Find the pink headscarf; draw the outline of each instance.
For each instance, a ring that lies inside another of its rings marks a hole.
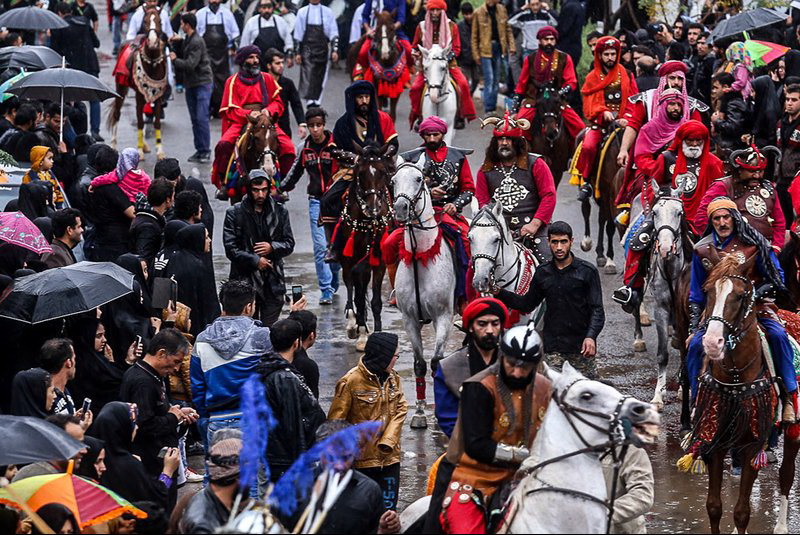
[[[686,112],[687,105],[680,92],[675,89],[667,89],[662,92],[653,118],[642,127],[638,135],[634,151],[634,158],[648,154],[655,156],[660,152],[662,148],[673,140],[678,129],[688,118]],[[683,117],[677,121],[671,121],[667,115],[667,108],[668,104],[676,101],[683,103]]]
[[[434,44],[438,44],[443,48],[447,48],[451,43],[451,38],[449,22],[446,12],[443,10],[440,16],[438,33],[439,35],[439,43],[434,43],[433,38],[434,30],[430,10],[427,10],[424,22],[424,29],[421,43],[424,48],[429,50]]]
[[[445,134],[448,129],[446,122],[437,116],[429,116],[421,122],[418,131],[421,136],[432,132]]]

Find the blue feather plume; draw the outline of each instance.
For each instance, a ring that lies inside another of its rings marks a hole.
[[[326,466],[335,467],[343,465],[349,465],[359,456],[362,446],[374,440],[382,427],[382,423],[378,421],[368,421],[348,427],[332,435],[323,441],[317,443],[299,457],[275,485],[270,496],[270,505],[284,515],[289,516],[294,515],[299,503],[305,501],[312,487],[317,475],[315,469],[318,462],[322,461]]]
[[[251,487],[257,484],[257,477],[259,466],[263,465],[268,480],[270,474],[266,456],[269,431],[278,424],[266,399],[265,388],[258,374],[252,374],[242,386],[240,398],[240,403],[242,414],[241,426],[243,445],[240,456],[240,485],[244,488]]]

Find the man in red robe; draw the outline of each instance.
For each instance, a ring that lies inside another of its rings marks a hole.
[[[458,88],[459,104],[459,109],[455,125],[457,129],[463,128],[466,121],[470,121],[476,118],[476,113],[469,85],[466,78],[458,66],[455,58],[459,56],[461,52],[460,34],[457,25],[448,19],[446,12],[447,6],[444,0],[428,0],[426,4],[427,13],[424,20],[417,26],[412,44],[412,52],[418,59],[420,55],[419,47],[429,50],[436,43],[444,49],[450,48],[449,72],[452,79]],[[423,94],[425,84],[424,73],[420,70],[415,77],[410,90],[411,108],[409,119],[412,128],[416,121],[421,119],[421,113]]]
[[[226,174],[235,145],[248,121],[248,116],[256,117],[260,114],[269,115],[275,125],[284,109],[284,104],[280,96],[281,88],[269,73],[262,73],[260,69],[260,50],[254,44],[240,48],[235,57],[235,61],[240,67],[240,71],[229,78],[225,84],[220,110],[222,122],[222,135],[215,148],[215,156],[212,172],[212,182],[219,190],[225,186]],[[295,157],[295,150],[290,138],[276,125],[279,140],[278,158],[279,170],[282,176],[287,176]]]
[[[569,94],[578,88],[577,78],[573,62],[569,55],[555,48],[558,38],[558,31],[551,26],[544,26],[538,32],[539,47],[535,54],[529,55],[525,59],[515,92],[516,103],[519,108],[517,119],[526,119],[534,124],[536,100],[543,91],[550,91],[553,97],[561,98],[564,103],[561,108],[564,123],[573,140],[585,126],[583,120],[565,101]],[[527,133],[528,140],[533,141],[530,129]]]
[[[584,116],[592,125],[585,135],[577,164],[577,168],[584,180],[579,196],[581,200],[590,197],[593,189],[590,178],[593,173],[603,135],[602,130],[616,120],[619,125],[624,127],[628,121],[623,118],[627,108],[629,96],[639,92],[632,74],[619,63],[621,47],[620,41],[614,37],[606,36],[598,39],[595,49],[593,68],[588,74],[582,89],[584,108]]]

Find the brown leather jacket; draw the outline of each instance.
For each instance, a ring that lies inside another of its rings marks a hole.
[[[473,56],[477,62],[482,58],[492,58],[492,29],[490,16],[485,3],[475,10],[472,27],[471,42]],[[515,52],[515,41],[512,32],[512,28],[508,24],[508,14],[504,5],[499,2],[496,6],[496,19],[501,49],[504,55]]]
[[[408,405],[403,392],[399,375],[393,369],[382,386],[377,377],[366,368],[361,360],[358,365],[345,374],[337,383],[333,400],[328,415],[328,419],[343,419],[353,424],[375,420],[383,422],[382,430],[376,440],[364,448],[361,455],[354,465],[357,469],[389,466],[400,462],[400,439],[402,427],[408,410]]]

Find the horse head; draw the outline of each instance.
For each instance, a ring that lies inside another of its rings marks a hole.
[[[152,8],[145,11],[144,21],[147,37],[145,43],[145,48],[149,55],[155,52],[159,54],[163,46],[160,16],[158,8]]]
[[[561,430],[566,448],[579,448],[604,445],[610,442],[617,446],[625,439],[637,445],[653,442],[657,436],[660,425],[660,417],[656,408],[652,405],[622,394],[610,385],[587,379],[566,361],[560,373],[551,368],[546,371],[546,375],[553,383],[553,400],[547,412],[540,435],[548,418],[556,416],[553,405],[554,403],[567,421]],[[558,430],[548,429],[550,433]]]
[[[682,200],[677,196],[663,196],[655,202],[652,209],[655,231],[655,246],[662,259],[667,260],[678,253],[681,245],[681,238],[684,220],[684,209]]]
[[[751,327],[750,323],[754,320],[755,289],[749,275],[754,269],[757,255],[753,255],[747,260],[742,252],[733,252],[722,259],[710,272],[704,286],[707,293],[707,302],[704,316],[708,318],[706,331],[703,337],[703,346],[707,357],[714,362],[724,359],[727,350],[733,350],[738,342],[738,338]]]
[[[421,223],[425,220],[425,216],[433,214],[430,192],[421,168],[414,164],[406,162],[402,162],[397,166],[397,170],[392,179],[395,216],[396,221],[402,224],[408,224],[416,222]]]
[[[549,89],[544,89],[541,94],[537,99],[535,105],[535,120],[537,124],[535,128],[543,134],[548,142],[552,145],[558,138],[563,127],[561,104],[560,98],[553,92]]]
[[[376,218],[387,214],[391,209],[391,201],[388,189],[389,178],[394,171],[394,156],[395,146],[389,143],[381,145],[370,142],[362,147],[354,142],[353,145],[356,156],[353,186],[357,186],[355,193],[362,212],[367,218]]]
[[[395,59],[397,54],[396,47],[396,34],[394,24],[394,12],[383,11],[376,16],[375,32],[372,41],[372,53],[379,58],[382,63],[388,65]]]
[[[468,235],[472,257],[473,285],[476,291],[481,294],[488,294],[496,283],[495,274],[498,264],[502,260],[504,249],[508,247],[514,247],[502,213],[502,206],[496,202],[482,208],[473,219]]]
[[[250,169],[261,167],[271,179],[277,174],[277,154],[278,146],[277,131],[271,117],[267,114],[259,114],[256,116],[248,115],[248,119],[249,141],[245,150]]]
[[[422,55],[422,64],[424,76],[428,89],[428,95],[432,102],[439,103],[441,100],[442,93],[447,93],[450,81],[449,76],[449,63],[448,58],[451,51],[450,45],[443,49],[439,44],[433,44],[429,50],[419,45],[419,49]]]

